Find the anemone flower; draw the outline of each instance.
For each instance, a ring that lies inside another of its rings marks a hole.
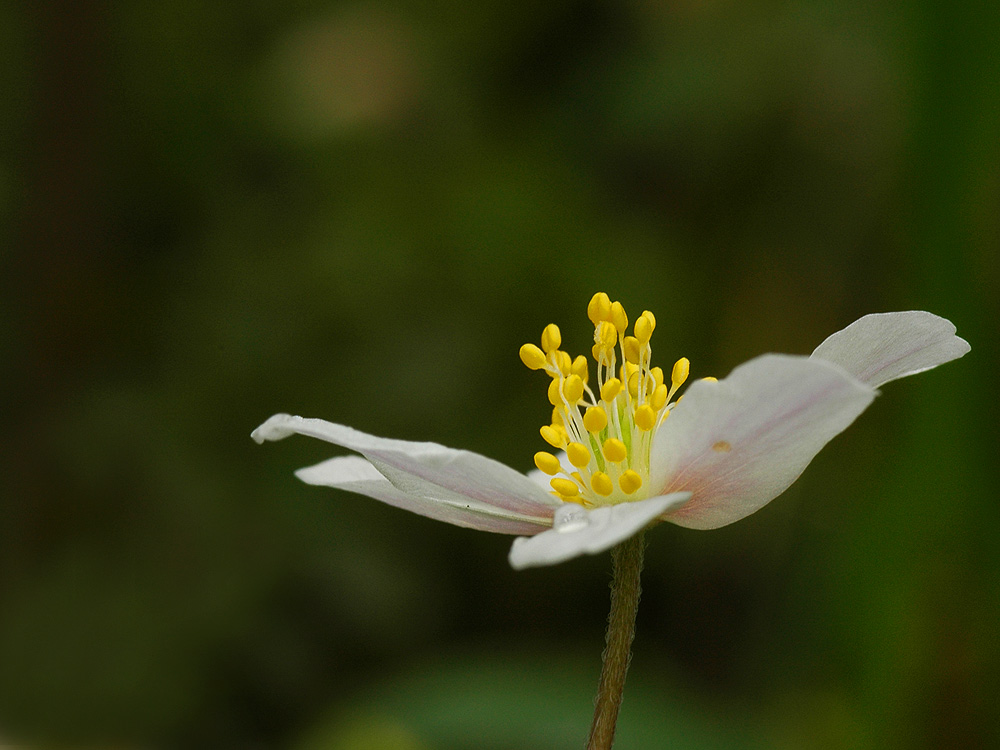
[[[725,379],[701,378],[676,397],[691,370],[687,358],[677,360],[667,378],[661,368],[652,366],[650,340],[657,321],[648,310],[636,319],[630,335],[623,305],[598,292],[587,307],[594,330],[594,379],[588,359],[562,351],[560,330],[553,323],[544,328],[539,346],[526,343],[519,352],[524,365],[549,375],[548,398],[553,408],[551,423],[540,428],[541,437],[553,449],[534,454],[536,470],[526,475],[484,456],[431,443],[387,439],[321,420],[278,413],[251,433],[259,444],[296,433],[324,440],[362,455],[337,457],[295,472],[303,482],[355,492],[440,521],[486,531],[517,535],[508,558],[515,569],[547,565],[614,548],[614,577],[607,649],[589,748],[610,748],[634,629],[645,529],[663,520],[694,529],[716,529],[752,514],[783,492],[802,472],[823,446],[852,423],[871,403],[884,383],[930,369],[966,354],[970,348],[948,321],[925,311],[868,314],[825,340],[808,356],[765,354],[738,366]]]

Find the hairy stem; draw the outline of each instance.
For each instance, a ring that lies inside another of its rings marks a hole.
[[[644,545],[644,532],[640,533],[612,548],[613,580],[611,586],[611,604],[602,669],[595,705],[595,712],[586,750],[609,750],[612,746],[628,668],[631,656],[631,646],[635,632],[635,622],[641,589],[640,576],[643,565]]]

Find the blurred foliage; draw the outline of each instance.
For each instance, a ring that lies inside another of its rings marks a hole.
[[[278,2],[42,3],[0,5],[0,285],[0,739],[40,747],[520,748],[580,747],[599,668],[610,566],[605,555],[520,574],[506,567],[508,539],[444,526],[363,499],[300,485],[290,472],[336,452],[302,439],[260,449],[248,432],[276,410],[323,417],[379,434],[470,448],[527,470],[548,410],[542,384],[517,362],[516,348],[554,320],[572,351],[588,349],[587,299],[598,289],[656,314],[659,362],[690,356],[694,375],[721,374],[762,351],[804,352],[865,312],[924,308],[953,319],[974,350],[960,363],[896,384],[777,501],[746,521],[706,535],[664,525],[651,533],[634,666],[620,725],[621,748],[980,748],[1000,746],[1000,564],[995,382],[1000,291],[1000,15],[994,3],[732,2],[558,0],[550,3]]]

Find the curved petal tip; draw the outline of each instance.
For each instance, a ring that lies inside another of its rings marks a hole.
[[[272,416],[254,430],[251,434],[251,438],[260,445],[267,441],[275,441],[283,439],[292,435],[296,432],[288,426],[292,420],[301,419],[288,414],[281,413]]]
[[[924,311],[907,311],[866,315],[839,332],[832,334],[816,348],[811,356],[835,363],[863,382],[876,387],[900,378],[926,371],[963,356],[971,350],[968,342],[956,335],[956,327],[949,320]]]

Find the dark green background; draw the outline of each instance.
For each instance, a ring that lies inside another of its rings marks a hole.
[[[997,500],[997,337],[1000,235],[1000,20],[995,2],[765,2],[707,1],[411,2],[45,2],[0,10],[0,295],[0,739],[36,747],[538,750],[582,747],[599,667],[610,565],[607,555],[516,573],[505,563],[510,538],[458,529],[294,480],[292,471],[338,451],[301,438],[259,448],[248,433],[276,410],[319,416],[379,434],[474,449],[526,471],[548,412],[544,378],[521,367],[516,349],[556,321],[574,354],[590,349],[586,303],[596,290],[657,315],[654,355],[663,367],[686,354],[694,376],[720,375],[762,351],[802,353],[866,312],[923,308],[952,319],[974,348],[963,361],[886,387],[884,396],[778,500],[751,518],[713,533],[662,526],[651,532],[635,656],[619,730],[619,748],[982,748],[999,746],[1000,505]]]

